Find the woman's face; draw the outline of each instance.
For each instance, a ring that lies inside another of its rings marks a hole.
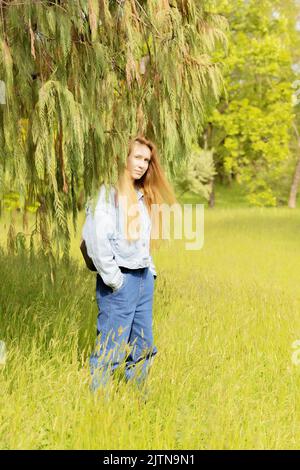
[[[138,180],[145,174],[148,168],[151,157],[151,152],[150,148],[146,145],[138,142],[135,142],[132,148],[132,150],[127,159],[127,168],[133,181]]]

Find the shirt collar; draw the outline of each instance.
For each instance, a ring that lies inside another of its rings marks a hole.
[[[144,196],[143,192],[137,189],[136,190],[138,196],[138,200],[139,200]]]

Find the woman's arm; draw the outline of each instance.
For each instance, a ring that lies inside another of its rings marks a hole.
[[[103,184],[100,189],[100,192],[94,214],[93,241],[92,259],[97,270],[103,280],[103,282],[114,289],[118,289],[123,284],[123,274],[120,269],[114,258],[110,242],[110,239],[113,235],[115,231],[116,219],[115,209],[111,199],[112,194],[111,192],[109,202],[106,201],[105,196],[105,188]]]

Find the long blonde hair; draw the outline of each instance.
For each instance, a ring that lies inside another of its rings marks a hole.
[[[126,167],[123,172],[119,175],[116,187],[117,202],[119,195],[127,196],[127,211],[125,235],[129,242],[136,240],[128,232],[128,227],[133,217],[129,214],[133,203],[137,208],[138,198],[135,189],[138,189],[143,192],[145,205],[151,218],[150,248],[159,247],[162,241],[160,237],[162,224],[162,215],[160,211],[151,211],[152,204],[160,204],[165,203],[171,205],[177,202],[175,194],[173,189],[165,174],[160,162],[156,145],[149,139],[140,134],[130,140],[127,158],[128,158],[133,148],[135,142],[148,146],[151,152],[151,157],[147,171],[145,173],[137,183],[133,182]],[[140,222],[138,225],[138,232],[140,235]],[[158,238],[153,238],[153,234],[158,235]]]

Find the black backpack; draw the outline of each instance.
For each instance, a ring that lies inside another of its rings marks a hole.
[[[94,265],[92,258],[88,255],[85,241],[83,238],[80,245],[80,249],[84,259],[86,265],[89,270],[96,272],[97,270]]]

